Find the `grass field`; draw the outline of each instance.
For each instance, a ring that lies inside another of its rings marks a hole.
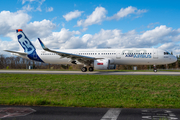
[[[40,105],[55,106],[78,107],[109,107],[132,108],[180,108],[180,76],[162,76],[135,75],[137,76],[129,75],[124,75],[120,76],[116,75],[70,75],[42,74],[0,74],[0,105]]]

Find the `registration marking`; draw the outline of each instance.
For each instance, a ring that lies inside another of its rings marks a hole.
[[[140,120],[162,120],[160,119],[167,120],[178,120],[178,119],[174,113],[172,111],[168,110],[142,110],[142,119]]]

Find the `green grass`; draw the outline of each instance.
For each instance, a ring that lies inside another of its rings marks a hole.
[[[159,76],[137,75],[125,75],[121,76],[115,75],[74,75],[38,74],[0,74],[0,105],[40,105],[53,106],[76,107],[107,107],[130,108],[180,108],[180,76]]]
[[[179,70],[173,69],[175,70],[160,70],[158,71],[163,71],[176,72],[180,72],[180,70]]]

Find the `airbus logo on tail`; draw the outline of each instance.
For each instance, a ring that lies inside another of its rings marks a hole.
[[[18,40],[21,45],[26,53],[31,53],[35,50],[34,46],[33,46],[22,32],[18,32],[18,37],[17,35],[18,39]]]

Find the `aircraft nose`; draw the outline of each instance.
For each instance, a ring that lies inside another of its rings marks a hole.
[[[177,61],[177,57],[173,56],[173,60],[172,58],[173,62],[175,62]]]

